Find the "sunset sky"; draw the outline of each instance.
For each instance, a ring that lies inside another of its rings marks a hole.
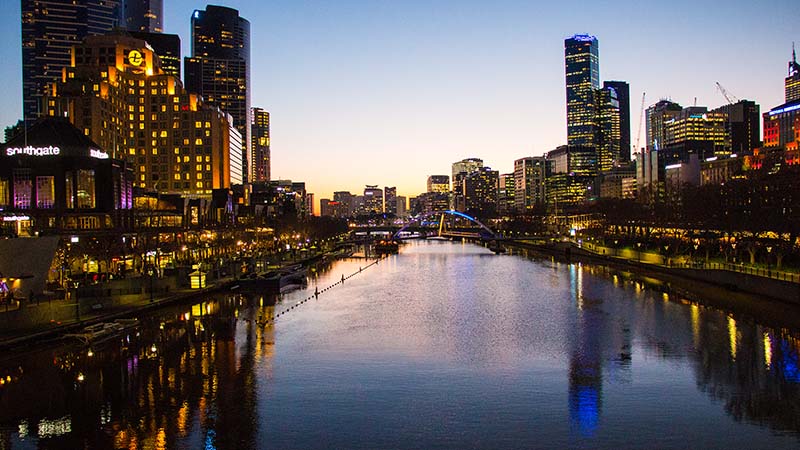
[[[566,142],[563,40],[574,33],[588,33],[598,37],[601,80],[625,80],[631,84],[632,140],[635,144],[642,92],[646,92],[646,106],[667,97],[686,106],[694,104],[716,107],[726,102],[715,86],[716,80],[738,98],[756,100],[763,112],[783,102],[783,83],[793,40],[800,42],[800,10],[795,0],[776,0],[766,4],[750,1],[582,2],[480,1],[315,1],[283,0],[275,1],[227,1],[218,4],[235,8],[252,23],[252,104],[271,111],[273,178],[304,181],[317,198],[329,198],[335,189],[360,193],[366,184],[398,187],[398,195],[414,196],[424,191],[428,174],[450,174],[451,162],[475,156],[502,173],[511,172],[514,158],[542,154]],[[0,126],[13,125],[21,116],[20,3],[9,0],[0,21],[2,94],[5,101],[0,114]],[[204,9],[206,3],[183,0],[165,0],[165,31],[182,36],[184,56],[190,55],[190,17],[194,9]]]

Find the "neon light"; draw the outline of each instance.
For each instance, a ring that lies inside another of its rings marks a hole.
[[[682,164],[674,164],[672,165],[668,165],[664,168],[667,170],[673,169],[680,168]]]
[[[591,42],[596,40],[596,36],[586,35],[581,35],[575,34],[577,35],[573,35],[571,39],[575,40],[576,41],[587,42]]]
[[[800,109],[800,104],[796,104],[798,105],[794,105],[770,111],[768,115],[772,116],[783,113],[789,112]]]
[[[704,160],[707,162],[710,162],[715,161],[719,158],[716,156],[712,157],[710,157]]]
[[[60,154],[60,148],[52,146],[44,147],[39,147],[27,146],[23,148],[21,147],[10,147],[6,149],[7,156],[13,156],[16,154],[20,155],[39,156],[55,156]]]
[[[108,159],[109,157],[108,153],[106,153],[96,149],[90,149],[90,154],[89,156],[94,158],[101,159]]]
[[[26,221],[30,220],[30,216],[19,216],[13,215],[15,216],[9,216],[3,217],[3,221],[6,222],[13,222]]]

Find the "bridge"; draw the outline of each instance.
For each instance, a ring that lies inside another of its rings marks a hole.
[[[394,233],[393,238],[397,239],[401,238],[401,234],[414,225],[418,224],[420,228],[430,228],[431,225],[437,225],[437,230],[436,237],[447,237],[470,238],[488,241],[499,240],[503,238],[476,218],[455,210],[446,210],[423,213],[412,219]],[[478,226],[465,227],[458,224],[459,219],[466,220],[468,224],[472,224]],[[448,227],[446,217],[454,219],[452,225]]]

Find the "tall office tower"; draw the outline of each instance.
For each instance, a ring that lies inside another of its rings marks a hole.
[[[383,213],[383,191],[375,185],[366,185],[363,196],[363,212],[367,214],[376,213]]]
[[[792,54],[792,59],[788,64],[788,75],[785,80],[785,102],[788,103],[796,100],[800,100],[800,65],[797,61],[795,49],[793,43]]]
[[[258,107],[253,107],[251,113],[251,126],[250,124],[252,154],[253,158],[251,164],[253,176],[251,182],[269,181],[271,176],[270,165],[270,113]]]
[[[495,216],[497,212],[498,200],[498,182],[499,172],[488,167],[483,167],[468,174],[464,179],[464,191],[465,211],[474,215],[485,218]]]
[[[451,207],[458,211],[465,211],[466,208],[465,203],[463,185],[464,187],[464,180],[470,173],[474,172],[483,167],[483,160],[476,158],[467,158],[452,164],[452,184],[453,194]]]
[[[388,214],[397,214],[397,202],[396,187],[384,187],[384,212]]]
[[[560,146],[546,154],[547,164],[546,190],[547,203],[557,215],[572,206],[580,205],[598,195],[600,193],[592,191],[596,178],[596,152],[593,147],[583,146]]]
[[[514,197],[515,191],[515,182],[514,173],[509,173],[505,174],[500,174],[498,182],[498,213],[502,215],[509,215],[515,212],[515,201]]]
[[[407,200],[405,196],[397,196],[396,201],[396,213],[397,217],[401,217],[402,218],[407,216],[408,212],[407,204]]]
[[[588,35],[576,35],[565,40],[566,95],[567,107],[567,135],[568,145],[593,146],[595,137],[595,104],[594,91],[599,89],[599,71],[598,42],[596,37]]]
[[[21,15],[23,102],[23,117],[27,119],[35,119],[43,110],[40,103],[49,83],[61,78],[62,69],[71,65],[71,48],[88,36],[107,33],[117,26],[119,18],[119,0],[21,0]]]
[[[133,31],[127,31],[132,37],[146,41],[152,48],[161,61],[161,68],[165,74],[171,75],[177,78],[181,78],[181,49],[180,36],[173,34],[155,33],[151,32]]]
[[[547,175],[546,166],[546,158],[542,156],[540,157],[526,157],[515,160],[513,177],[514,183],[514,208],[518,214],[528,214],[538,205],[543,205],[545,202],[545,182]]]
[[[679,104],[666,100],[662,100],[646,109],[646,148],[648,152],[661,149],[664,145],[665,137],[665,124],[679,115],[683,109]]]
[[[724,105],[710,112],[713,113],[723,113],[726,117],[726,127],[730,137],[731,147],[731,151],[739,156],[752,155],[754,149],[760,146],[760,126],[759,122],[760,112],[760,106],[753,101],[747,100],[741,100],[736,103]]]
[[[620,164],[631,160],[631,129],[630,106],[630,87],[628,83],[624,81],[603,81],[603,89],[613,89],[616,93],[617,100],[619,104],[619,120],[620,124],[619,153],[617,160]]]
[[[684,109],[664,124],[664,138],[663,145],[659,149],[659,161],[668,165],[689,161],[691,155],[696,154],[700,161],[717,156],[726,156],[731,154],[730,137],[727,128],[727,114],[720,112],[708,112],[706,107],[691,106]]]
[[[126,160],[133,167],[136,187],[156,190],[160,192],[211,197],[213,190],[241,183],[241,135],[229,125],[232,119],[218,108],[206,105],[196,95],[184,89],[179,79],[160,70],[158,57],[144,41],[120,34],[88,37],[73,49],[74,65],[66,68],[61,79],[48,90],[52,95],[44,97],[47,115],[66,117],[113,158]]]
[[[430,175],[427,180],[427,192],[433,192],[442,193],[446,194],[450,192],[449,176],[445,175]]]
[[[122,21],[121,25],[130,31],[138,31],[155,33],[159,33],[163,32],[163,4],[162,0],[122,0]]]
[[[245,165],[243,169],[246,184],[253,179],[252,156],[252,143],[250,137],[251,88],[250,73],[250,22],[239,16],[238,10],[225,7],[209,5],[205,11],[195,10],[191,18],[192,32],[192,56],[184,59],[186,88],[201,95],[206,103],[218,107],[232,116],[234,120],[234,124],[241,133],[245,143],[242,159]]]
[[[609,88],[605,87],[595,91],[596,104],[595,141],[595,146],[597,154],[598,165],[597,170],[600,172],[605,172],[610,170],[614,167],[615,163],[619,163],[620,153],[620,123],[621,119],[620,109],[615,88]]]

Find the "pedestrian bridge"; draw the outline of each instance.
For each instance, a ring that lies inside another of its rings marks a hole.
[[[469,238],[487,241],[496,241],[503,238],[493,230],[481,222],[476,218],[461,212],[453,210],[442,210],[423,213],[411,219],[393,234],[393,239],[398,239],[402,238],[402,234],[411,228],[416,226],[417,229],[430,229],[434,228],[436,232],[435,236],[442,237]],[[431,237],[430,233],[425,236]]]

